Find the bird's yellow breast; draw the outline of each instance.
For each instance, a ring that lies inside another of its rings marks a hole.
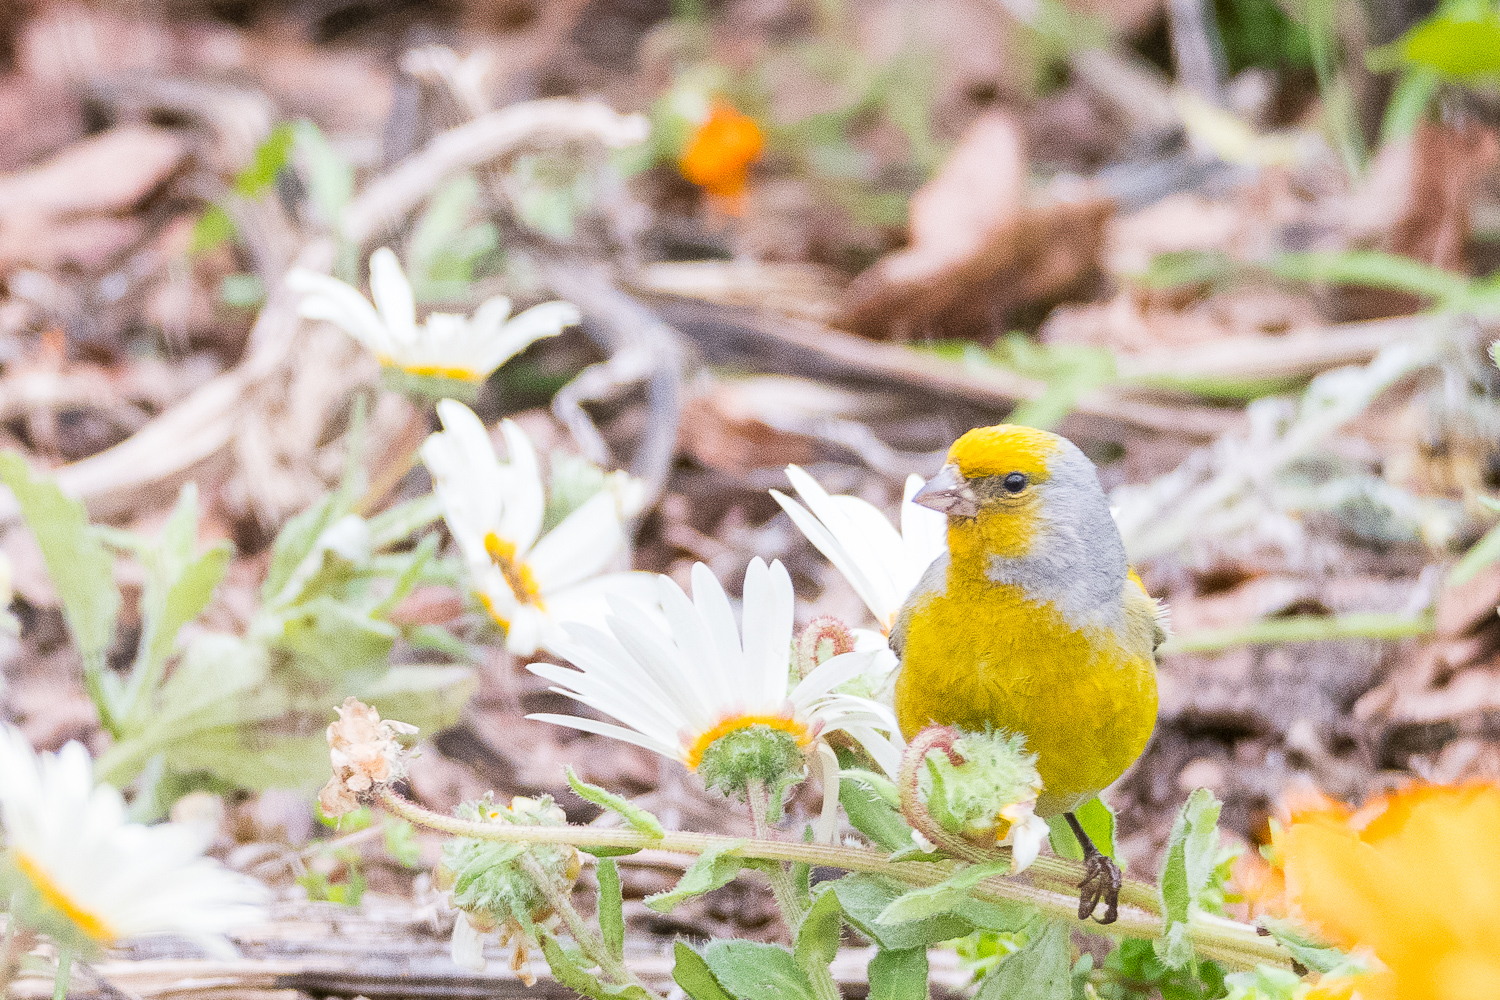
[[[1142,752],[1154,727],[1157,705],[1154,658],[1149,620],[1136,622],[1128,595],[1121,595],[1127,624],[1119,629],[1096,625],[1074,627],[1054,605],[1030,599],[1021,586],[991,583],[982,559],[964,559],[950,532],[952,555],[944,586],[913,595],[901,618],[901,670],[896,683],[895,706],[901,729],[908,738],[929,724],[953,725],[976,732],[989,727],[1025,734],[1029,751],[1036,753],[1046,792],[1037,807],[1044,815],[1073,809],[1115,780]],[[1136,580],[1126,580],[1126,588],[1140,588]],[[1146,606],[1152,605],[1142,590],[1139,596]]]

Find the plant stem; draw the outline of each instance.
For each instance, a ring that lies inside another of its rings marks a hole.
[[[1377,613],[1357,613],[1345,615],[1302,615],[1261,620],[1229,628],[1203,630],[1169,638],[1158,651],[1159,655],[1216,651],[1233,647],[1256,644],[1322,641],[1358,638],[1389,640],[1429,634],[1436,628],[1433,614],[1409,615]]]
[[[64,945],[59,945],[58,966],[54,979],[53,1000],[66,1000],[73,956],[72,949]]]
[[[777,862],[763,868],[789,933],[795,942],[808,910],[787,862]],[[770,841],[770,799],[764,784],[758,779],[751,779],[747,787],[747,800],[751,813],[753,830],[758,841]],[[804,968],[818,1000],[840,1000],[841,994],[828,966],[819,963],[808,963]]]
[[[645,986],[625,965],[623,961],[614,957],[601,939],[574,908],[567,894],[559,890],[537,860],[530,853],[522,853],[519,859],[521,869],[548,901],[553,910],[559,914],[580,949],[617,985],[637,985],[653,996],[658,995]]]
[[[651,848],[696,855],[716,848],[730,855],[759,860],[791,862],[882,875],[919,887],[934,885],[952,875],[955,865],[951,862],[891,862],[885,854],[871,849],[783,841],[755,840],[689,832],[669,832],[658,838],[627,829],[575,826],[518,826],[468,821],[428,810],[399,796],[387,785],[375,794],[385,809],[420,826],[457,836],[501,842],[646,849]],[[1069,922],[1076,929],[1117,938],[1157,938],[1163,929],[1159,906],[1151,886],[1127,881],[1118,922],[1106,926],[1076,919],[1076,890],[1057,891],[1011,878],[991,877],[974,888],[973,895],[981,900],[1022,902],[1036,907],[1046,915]],[[1254,926],[1199,913],[1188,922],[1188,934],[1199,954],[1239,969],[1251,969],[1260,963],[1290,969],[1292,957],[1270,937],[1261,936]],[[1040,860],[1027,871],[1034,882],[1067,880],[1074,887],[1084,876],[1081,864],[1063,859]]]

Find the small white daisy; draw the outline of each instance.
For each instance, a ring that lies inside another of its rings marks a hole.
[[[484,425],[464,404],[444,399],[436,405],[444,430],[430,436],[420,449],[422,459],[431,474],[450,531],[467,563],[474,592],[496,623],[505,629],[507,649],[526,656],[563,638],[558,626],[564,622],[602,623],[611,596],[651,591],[650,574],[631,572],[599,574],[629,546],[624,524],[643,506],[643,484],[621,471],[606,475],[603,488],[547,533],[541,536],[545,499],[536,451],[521,428],[509,420],[500,423],[509,461],[500,462]]]
[[[203,834],[191,827],[169,822],[150,827],[128,821],[124,801],[115,787],[94,784],[91,758],[81,745],[72,741],[56,753],[36,754],[20,731],[0,725],[0,817],[4,830],[4,861],[21,896],[19,919],[71,946],[98,947],[146,934],[169,933],[188,937],[217,954],[234,954],[222,935],[230,929],[264,918],[265,887],[203,856]]]
[[[738,623],[728,597],[711,572],[702,563],[693,566],[691,599],[668,577],[658,577],[659,616],[617,600],[605,630],[574,626],[554,651],[579,669],[536,662],[528,669],[557,685],[553,689],[618,720],[622,726],[570,715],[534,714],[531,718],[623,740],[698,769],[711,745],[725,736],[757,726],[788,733],[805,753],[825,734],[839,729],[860,743],[889,774],[897,772],[902,744],[891,711],[869,700],[833,691],[864,668],[864,657],[850,653],[828,659],[788,691],[793,623],[793,589],[785,567],[756,558],[748,566],[743,591],[743,630]]]
[[[381,247],[370,258],[370,285],[374,305],[351,286],[330,276],[295,268],[287,277],[288,286],[304,295],[298,311],[305,318],[328,321],[338,326],[373,353],[383,366],[421,377],[440,377],[469,382],[481,382],[503,363],[538,339],[555,335],[581,319],[578,309],[570,303],[555,301],[538,305],[511,319],[509,298],[494,297],[481,304],[471,319],[461,315],[433,312],[422,326],[416,322],[415,300],[409,283],[393,251]]]
[[[785,472],[806,507],[776,490],[769,491],[807,538],[847,580],[875,618],[879,631],[855,629],[856,650],[872,656],[871,674],[885,675],[896,665],[895,657],[886,642],[901,606],[932,562],[942,553],[946,545],[947,517],[910,501],[924,481],[914,474],[906,480],[899,533],[876,507],[857,497],[828,494],[816,480],[797,465],[789,465]]]

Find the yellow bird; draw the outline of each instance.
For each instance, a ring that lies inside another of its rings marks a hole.
[[[928,725],[951,725],[967,731],[1001,730],[1024,734],[1045,785],[1037,810],[1042,816],[1064,814],[1085,853],[1086,877],[1080,888],[1080,919],[1092,914],[1101,898],[1107,903],[1103,924],[1115,920],[1121,876],[1118,867],[1092,844],[1072,812],[1118,778],[1143,751],[1153,731],[1157,710],[1155,649],[1165,637],[1161,609],[1132,570],[1092,462],[1070,441],[1047,432],[1011,424],[973,429],[953,443],[944,468],[914,496],[912,501],[948,515],[947,550],[929,567],[897,615],[890,642],[901,662],[895,686],[895,709],[902,732],[909,739]]]

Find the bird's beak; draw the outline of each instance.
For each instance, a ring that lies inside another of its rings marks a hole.
[[[956,465],[949,463],[912,496],[912,502],[950,516],[970,518],[976,517],[979,511],[978,498],[970,486],[962,477]]]

